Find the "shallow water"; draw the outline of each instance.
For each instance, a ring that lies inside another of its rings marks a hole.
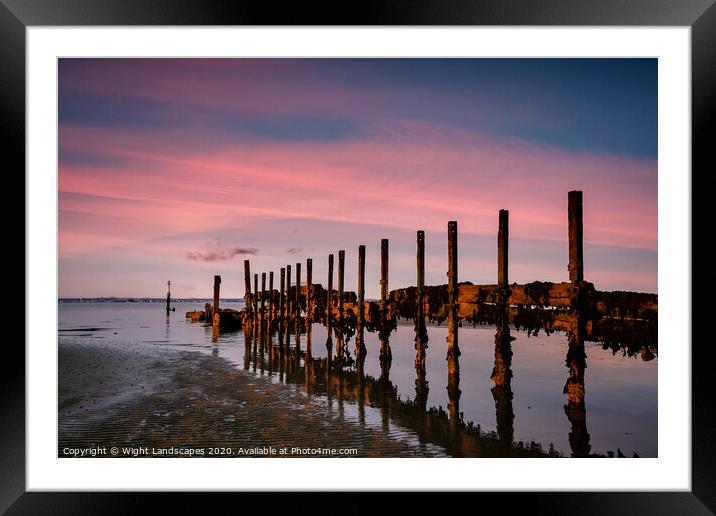
[[[526,443],[537,442],[545,453],[552,448],[561,455],[571,456],[577,446],[586,444],[593,454],[621,453],[627,456],[657,457],[657,358],[647,361],[603,349],[599,344],[586,342],[585,401],[582,414],[576,418],[565,410],[566,398],[563,389],[569,373],[566,364],[567,336],[559,332],[534,336],[512,330],[511,398],[493,395],[494,382],[490,378],[495,362],[495,327],[459,327],[460,366],[459,387],[459,407],[463,422],[479,425],[479,434]],[[400,325],[390,336],[392,359],[388,378],[382,377],[379,356],[380,342],[376,333],[365,332],[366,355],[364,373],[368,381],[356,397],[344,385],[337,391],[329,381],[315,380],[327,354],[325,327],[314,323],[312,329],[310,375],[306,375],[306,356],[293,368],[272,348],[272,361],[250,341],[248,348],[242,332],[224,333],[213,344],[211,327],[185,320],[185,312],[199,307],[197,303],[175,303],[176,311],[166,316],[163,303],[60,303],[59,308],[59,334],[61,338],[84,339],[115,344],[138,342],[187,351],[198,351],[226,358],[247,374],[263,377],[266,382],[287,383],[300,392],[309,392],[316,403],[332,403],[336,393],[346,394],[340,416],[406,438],[416,435],[419,442],[437,456],[442,448],[450,455],[473,455],[472,448],[447,444],[436,423],[448,418],[439,411],[427,426],[411,402],[416,397],[415,334],[412,324]],[[446,355],[448,329],[429,325],[425,378],[427,389],[426,408],[447,409],[449,403]],[[244,303],[223,303],[222,308],[240,309]],[[301,350],[306,351],[306,334],[301,336]],[[353,353],[354,343],[352,338],[345,348]]]

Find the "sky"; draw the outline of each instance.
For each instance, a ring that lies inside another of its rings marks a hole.
[[[567,192],[584,191],[584,277],[598,289],[657,292],[657,60],[651,59],[59,59],[59,297],[163,297],[169,279],[174,297],[211,297],[214,273],[222,275],[222,297],[244,297],[243,260],[250,259],[252,273],[274,271],[277,289],[280,268],[300,262],[313,258],[313,282],[326,285],[328,254],[346,250],[346,290],[356,290],[358,245],[366,245],[366,298],[379,298],[380,239],[390,239],[390,289],[416,284],[416,230],[426,231],[426,284],[446,284],[448,220],[458,221],[459,282],[496,283],[498,210],[507,208],[510,217],[509,282],[567,281]]]

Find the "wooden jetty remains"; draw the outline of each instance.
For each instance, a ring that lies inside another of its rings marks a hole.
[[[365,358],[364,331],[377,332],[380,342],[381,383],[388,385],[391,359],[389,337],[401,319],[415,321],[416,404],[426,403],[429,388],[425,379],[425,360],[428,343],[427,325],[447,323],[448,333],[445,347],[448,378],[448,398],[447,417],[453,430],[462,424],[459,407],[460,379],[458,328],[464,324],[491,325],[496,327],[494,368],[491,375],[499,429],[507,440],[511,440],[511,328],[529,333],[563,331],[567,334],[566,362],[568,373],[564,391],[567,401],[565,411],[572,426],[573,455],[589,455],[584,402],[585,341],[599,342],[604,347],[634,355],[639,352],[644,360],[654,358],[657,348],[658,299],[656,294],[619,291],[599,291],[585,279],[583,253],[583,197],[580,191],[568,192],[568,282],[535,281],[523,284],[509,283],[509,212],[500,209],[497,233],[497,271],[495,284],[475,284],[461,279],[458,273],[458,222],[450,221],[447,226],[447,249],[446,284],[425,286],[425,231],[416,231],[416,286],[389,290],[389,240],[380,240],[380,300],[365,300],[366,245],[358,245],[358,268],[356,292],[344,290],[345,250],[338,250],[337,284],[334,290],[334,253],[327,254],[328,273],[326,289],[313,281],[313,259],[306,260],[306,285],[301,284],[301,262],[295,264],[295,285],[291,279],[291,265],[281,268],[279,291],[274,291],[272,271],[266,288],[266,272],[261,272],[261,291],[258,287],[258,273],[254,273],[253,291],[249,259],[244,261],[245,307],[239,311],[219,308],[221,276],[215,276],[213,303],[185,315],[192,320],[211,323],[215,338],[221,332],[243,329],[248,342],[258,337],[263,350],[263,338],[277,332],[279,341],[277,363],[280,374],[287,374],[299,366],[301,355],[310,367],[304,371],[307,385],[309,376],[320,373],[330,382],[332,373],[342,375],[346,366],[357,374],[359,400],[367,393],[360,386]],[[328,360],[324,365],[314,364],[311,355],[313,322],[325,326]],[[355,348],[352,355],[345,345],[354,337]],[[301,334],[306,334],[306,351],[301,351]],[[296,341],[292,348],[291,333]]]
[[[569,281],[559,283],[536,281],[524,284],[508,283],[509,218],[507,210],[500,210],[498,233],[497,282],[493,284],[477,284],[458,280],[458,229],[456,220],[448,223],[447,284],[425,286],[425,232],[417,232],[417,286],[388,290],[388,239],[381,240],[380,300],[372,301],[365,300],[365,244],[358,247],[358,283],[356,292],[344,291],[345,250],[338,251],[338,290],[333,287],[333,253],[327,256],[329,267],[328,290],[308,278],[305,286],[301,285],[301,263],[295,263],[296,285],[291,285],[291,264],[281,269],[281,279],[285,278],[285,288],[275,292],[271,281],[267,290],[258,291],[258,273],[254,273],[254,290],[252,295],[250,281],[250,260],[244,260],[245,306],[239,313],[238,322],[232,310],[228,316],[218,308],[219,276],[215,277],[214,302],[203,311],[188,312],[187,317],[197,321],[211,321],[215,310],[219,315],[219,329],[235,329],[269,320],[294,324],[295,320],[319,322],[333,330],[337,324],[354,330],[361,323],[367,331],[388,332],[394,328],[398,319],[414,320],[424,316],[429,322],[440,324],[453,318],[461,324],[496,324],[502,312],[506,312],[509,324],[528,332],[561,330],[567,332],[572,330],[574,313],[578,312],[584,324],[584,339],[618,346],[641,342],[655,347],[657,333],[658,296],[654,294],[620,291],[608,292],[596,290],[593,284],[584,280],[582,213],[582,192],[574,191],[568,195],[569,260],[568,265]],[[458,342],[448,342],[448,353],[459,356]],[[389,360],[389,348],[381,347],[382,361]],[[307,274],[313,273],[310,259],[307,263]]]

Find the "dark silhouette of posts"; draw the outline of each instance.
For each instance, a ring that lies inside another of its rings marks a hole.
[[[263,335],[265,321],[266,317],[265,316],[265,308],[266,286],[266,274],[264,271],[261,276],[261,285],[260,308],[260,329]]]
[[[291,318],[291,266],[286,264],[286,313],[284,317],[286,328],[286,359],[288,359],[288,352],[291,347],[291,328],[290,324]]]
[[[345,250],[340,250],[338,254],[338,310],[339,320],[342,321],[343,317],[343,306],[344,284],[345,262]]]
[[[452,367],[459,368],[456,360],[451,361],[451,358],[457,358],[460,354],[458,345],[457,328],[457,315],[458,275],[457,246],[457,221],[449,221],[448,226],[448,305],[447,310],[448,314],[448,328],[449,328],[447,340],[448,344],[448,361],[449,371]]]
[[[329,253],[328,260],[328,279],[327,286],[326,313],[327,338],[326,345],[329,357],[329,366],[330,364],[330,356],[332,348],[332,321],[333,317],[332,310],[333,271],[334,263],[334,255]]]
[[[170,289],[171,281],[167,281],[167,288],[166,307],[166,311],[168,315],[171,310],[170,306],[171,300]]]
[[[219,307],[220,289],[221,279],[220,275],[215,275],[214,278],[213,292],[213,296],[212,315],[219,312]]]
[[[388,239],[381,239],[381,277],[380,281],[381,289],[381,311],[384,311],[388,296],[388,292],[389,250],[389,243]]]
[[[454,307],[457,301],[458,287],[458,283],[457,279],[458,275],[457,244],[457,221],[450,221],[448,224],[448,269],[447,273],[448,281],[448,302],[450,307]]]
[[[308,258],[306,265],[306,283],[307,287],[306,302],[306,350],[305,369],[307,383],[309,379],[309,373],[312,360],[311,354],[312,352],[312,330],[313,306],[312,283],[312,259]]]
[[[278,319],[279,321],[283,319],[283,314],[285,299],[285,290],[286,272],[286,268],[280,268],[280,285],[279,302]]]
[[[213,295],[212,318],[213,339],[214,341],[218,339],[219,328],[220,324],[220,310],[219,306],[220,292],[221,277],[219,275],[215,275],[214,278]]]
[[[458,321],[457,307],[458,287],[457,233],[457,221],[449,221],[448,226],[448,305],[447,310],[448,322],[447,351],[448,373],[448,409],[451,425],[455,428],[459,419],[459,401],[460,397],[459,380],[459,368]]]
[[[300,334],[301,314],[302,310],[301,303],[301,263],[295,263],[295,270],[296,282],[295,289],[296,293],[295,302],[295,340],[296,338],[295,349],[296,371],[298,371],[300,359]]]
[[[274,307],[273,284],[274,277],[274,273],[272,270],[269,274],[269,279],[268,302],[268,325],[269,335],[271,332],[271,328],[273,317]]]
[[[285,317],[287,324],[291,317],[291,298],[290,294],[291,286],[291,265],[286,265],[286,288],[285,313]]]
[[[416,312],[416,322],[415,327],[416,335],[415,339],[416,359],[415,365],[418,373],[418,377],[421,382],[425,382],[425,367],[426,351],[428,338],[425,324],[424,305],[425,269],[425,236],[424,231],[420,230],[417,233],[417,289]]]
[[[365,302],[365,245],[359,245],[358,268],[358,304],[356,340],[356,361],[359,366],[359,371],[362,367],[366,352],[364,341],[363,328],[364,324]]]
[[[423,311],[423,305],[424,305],[422,297],[424,292],[425,280],[425,235],[424,231],[420,230],[417,233],[417,276],[418,314],[421,315]]]
[[[499,210],[499,217],[498,240],[498,252],[497,256],[498,262],[498,288],[504,292],[508,287],[508,251],[509,229],[509,212],[506,210]]]
[[[344,307],[343,300],[344,294],[345,250],[339,250],[338,257],[338,290],[337,294],[338,298],[338,302],[337,345],[337,357],[339,364],[342,363],[344,352]]]
[[[388,338],[390,331],[387,321],[386,307],[388,299],[388,288],[389,284],[388,280],[389,268],[389,243],[388,239],[381,239],[381,277],[380,282],[381,288],[380,311],[380,329],[379,334],[381,345],[379,359],[383,369],[382,375],[386,380],[392,356]]]
[[[306,265],[306,283],[307,287],[306,302],[306,314],[307,322],[312,321],[313,311],[312,302],[313,304],[312,287],[312,259],[308,258]]]
[[[280,283],[279,306],[277,317],[278,340],[279,352],[283,354],[283,332],[284,310],[285,296],[286,274],[286,269],[281,267],[280,272]],[[284,372],[281,369],[280,373]]]
[[[584,281],[583,266],[583,218],[582,195],[582,191],[570,191],[568,194],[568,221],[569,243],[569,262],[568,266],[569,274],[569,278],[572,283],[578,284]]]
[[[259,313],[258,312],[258,275],[256,272],[254,275],[254,287],[253,304],[253,308],[255,316],[255,319],[258,320]]]
[[[244,298],[245,302],[245,306],[248,310],[252,308],[252,298],[251,283],[250,262],[247,258],[244,262],[244,269],[245,291],[245,296]]]
[[[301,312],[302,311],[301,304],[301,264],[297,262],[295,267],[296,283],[295,287],[296,293],[295,301],[296,305],[295,310],[296,308],[296,315],[297,319],[300,318]]]

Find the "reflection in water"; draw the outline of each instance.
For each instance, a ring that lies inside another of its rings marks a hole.
[[[344,414],[348,421],[356,421],[359,415],[373,431],[390,425],[411,431],[424,446],[438,445],[454,456],[546,456],[549,443],[555,443],[558,452],[578,457],[595,455],[618,445],[624,450],[654,457],[656,434],[655,385],[656,361],[622,359],[591,344],[578,313],[558,314],[564,325],[566,314],[571,316],[572,327],[568,333],[568,350],[564,350],[564,334],[542,335],[534,341],[521,337],[513,344],[514,328],[493,317],[493,330],[459,328],[460,320],[451,315],[447,328],[426,326],[426,319],[417,319],[413,328],[400,324],[396,334],[390,333],[393,361],[389,368],[378,362],[380,335],[370,331],[379,329],[364,324],[356,334],[356,320],[349,318],[344,330],[337,310],[334,329],[335,351],[330,361],[321,349],[312,349],[312,333],[302,320],[297,337],[306,339],[305,350],[291,348],[291,334],[297,334],[292,320],[287,333],[287,320],[279,315],[273,319],[273,341],[269,326],[262,332],[259,323],[246,325],[243,333],[222,333],[217,344],[207,345],[212,336],[212,324],[198,328],[183,320],[167,319],[162,305],[160,315],[152,305],[61,306],[62,330],[75,328],[84,335],[87,327],[103,329],[92,332],[92,339],[112,338],[134,341],[189,347],[236,361],[242,369],[276,375],[280,382],[290,383],[326,399],[329,414]],[[447,332],[447,344],[456,347],[459,330],[462,355],[447,363],[457,373],[447,379],[442,343]],[[586,347],[590,348],[590,420],[587,428],[585,395]],[[353,334],[368,348],[363,361],[353,358]],[[438,343],[437,355],[427,356],[428,334],[433,348]],[[529,444],[527,439],[537,437],[545,446],[543,450]],[[339,342],[344,343],[347,359],[338,361]],[[140,317],[154,320],[136,328]],[[448,390],[430,388],[448,383]],[[322,328],[312,328],[323,339]],[[641,350],[650,359],[650,347]],[[492,381],[482,389],[489,375]]]
[[[567,397],[567,403],[564,408],[568,419],[571,425],[571,430],[569,434],[569,440],[573,457],[588,457],[591,450],[590,437],[587,431],[585,397],[585,385],[584,378],[586,366],[586,353],[584,343],[584,324],[581,315],[577,313],[570,318],[570,329],[567,334],[568,348],[566,363],[569,372],[567,381],[564,388],[564,392]]]
[[[510,334],[506,313],[503,311],[497,323],[495,342],[494,365],[491,377],[495,385],[491,390],[495,402],[497,435],[504,446],[510,447],[514,439],[514,427],[513,394],[511,386],[512,372],[511,368],[512,354],[511,344],[514,339]]]
[[[448,411],[452,428],[455,428],[460,420],[459,403],[461,392],[459,388],[460,379],[459,358],[460,353],[458,343],[458,319],[456,309],[453,308],[448,311],[448,334],[447,339],[448,349],[447,353],[448,373],[448,383],[447,387],[448,395]]]
[[[337,414],[339,418],[345,418],[345,400],[355,403],[357,423],[362,427],[369,427],[367,411],[369,407],[379,410],[381,430],[389,434],[396,425],[415,432],[421,446],[441,446],[451,456],[486,456],[490,457],[509,456],[522,457],[547,455],[538,447],[505,446],[502,441],[490,433],[482,432],[471,423],[465,425],[459,412],[459,378],[455,375],[450,375],[449,391],[451,396],[448,413],[441,409],[427,408],[428,385],[426,380],[425,367],[416,367],[416,395],[414,400],[401,399],[395,384],[382,375],[377,379],[365,374],[360,360],[352,361],[353,367],[344,368],[336,362],[332,365],[324,358],[314,358],[299,350],[289,354],[303,359],[289,362],[292,368],[285,381],[299,385],[304,384],[308,393],[326,396],[328,406],[333,407],[333,400],[337,401]],[[253,345],[254,361],[276,360],[280,369],[282,362],[279,353],[262,353]],[[359,324],[356,334],[357,339],[363,330]],[[457,320],[452,325],[452,332],[457,332]],[[334,366],[333,372],[328,371]]]

